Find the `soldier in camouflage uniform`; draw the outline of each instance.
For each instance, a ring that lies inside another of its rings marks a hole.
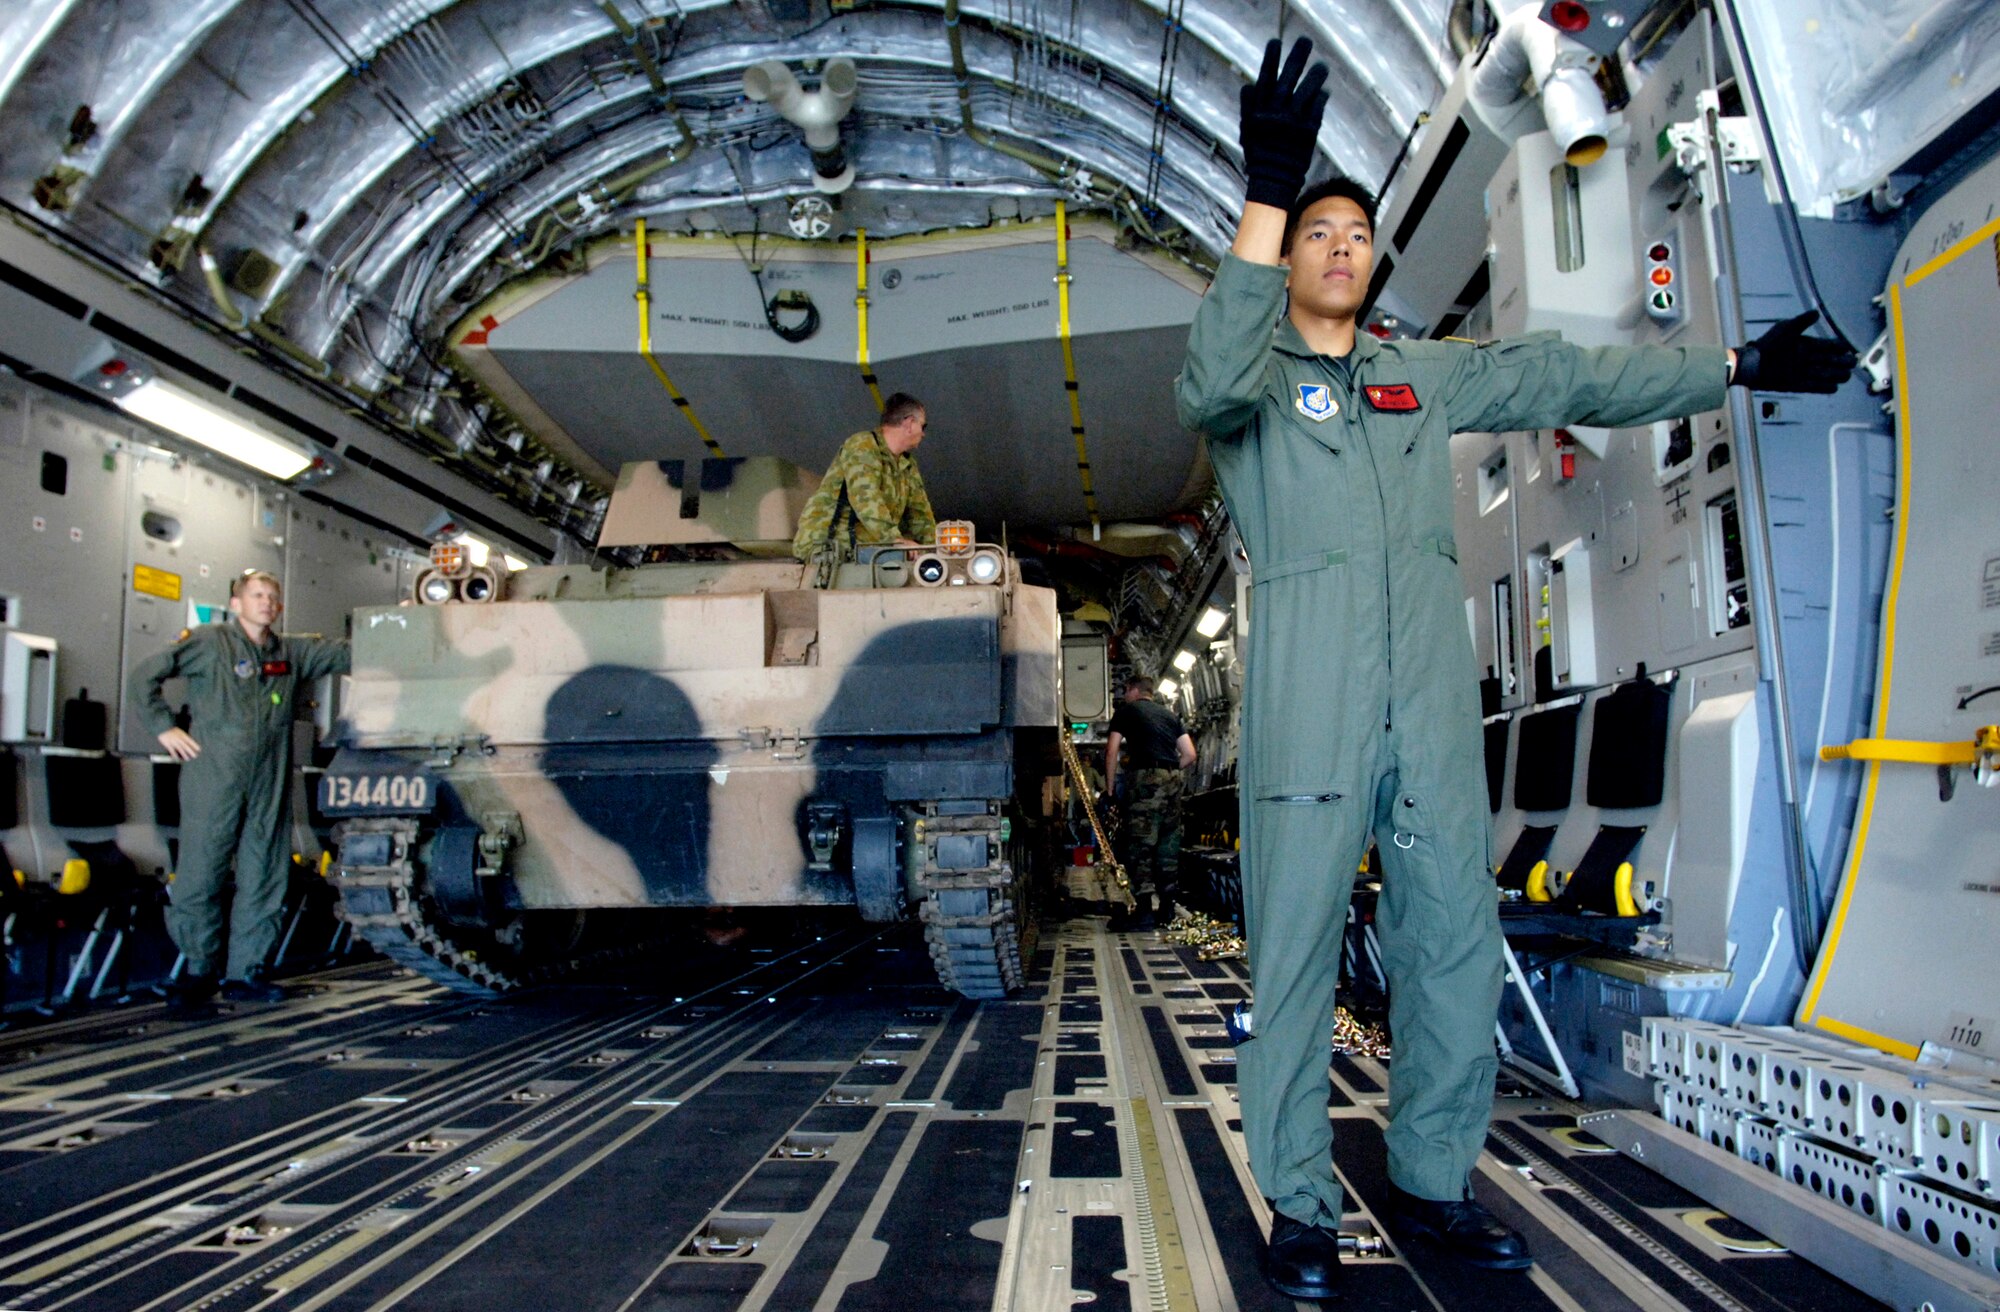
[[[1124,772],[1120,801],[1123,816],[1121,849],[1136,909],[1128,927],[1142,931],[1155,927],[1155,912],[1168,910],[1171,884],[1178,867],[1185,770],[1196,761],[1193,741],[1176,714],[1152,701],[1152,680],[1135,676],[1125,686],[1123,702],[1113,716],[1107,738],[1106,778],[1117,792],[1120,748],[1126,747],[1131,767]]]
[[[880,427],[850,435],[803,511],[793,546],[796,558],[809,562],[829,549],[846,557],[858,547],[883,545],[918,546],[934,540],[936,521],[913,453],[925,435],[928,417],[922,403],[900,391],[886,401]]]

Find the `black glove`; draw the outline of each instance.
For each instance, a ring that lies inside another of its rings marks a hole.
[[[1312,50],[1310,39],[1298,37],[1279,72],[1280,41],[1268,42],[1257,81],[1241,89],[1240,137],[1247,179],[1246,200],[1287,209],[1301,191],[1316,148],[1316,139],[1329,94],[1322,88],[1329,74],[1325,63],[1315,63],[1308,72],[1305,67]]]
[[[1737,349],[1735,371],[1730,383],[1758,391],[1831,394],[1850,376],[1858,361],[1855,351],[1837,342],[1802,335],[1819,319],[1818,311],[1809,311],[1777,325],[1752,342]]]

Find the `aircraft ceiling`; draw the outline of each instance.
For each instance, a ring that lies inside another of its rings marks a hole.
[[[581,247],[646,219],[660,231],[785,234],[793,202],[813,194],[813,163],[796,127],[743,92],[746,67],[779,58],[811,84],[824,61],[846,56],[859,71],[854,107],[841,126],[858,176],[831,216],[830,241],[865,225],[871,239],[1047,217],[1057,201],[1113,219],[1145,244],[1202,265],[1225,247],[1242,192],[1235,106],[1270,34],[1309,34],[1332,68],[1322,164],[1379,185],[1451,67],[1452,0],[991,0],[954,4],[772,0],[16,0],[0,17],[0,196],[17,216],[89,259],[118,269],[275,363],[341,390],[365,414],[448,464],[459,457],[512,465],[518,486],[594,508],[604,489],[467,386],[444,355],[452,330],[493,293],[532,274],[581,268]]]

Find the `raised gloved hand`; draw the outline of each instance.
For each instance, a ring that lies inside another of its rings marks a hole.
[[[1311,163],[1328,95],[1323,86],[1329,73],[1324,62],[1305,67],[1313,49],[1310,40],[1298,37],[1279,71],[1280,41],[1269,41],[1256,82],[1242,87],[1239,131],[1247,178],[1246,200],[1287,209],[1301,190]]]
[[[1818,311],[1809,311],[1777,325],[1747,345],[1737,348],[1735,369],[1730,383],[1761,391],[1831,394],[1850,376],[1858,361],[1855,351],[1837,342],[1802,335],[1819,319]]]

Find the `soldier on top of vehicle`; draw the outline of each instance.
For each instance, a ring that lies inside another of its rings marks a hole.
[[[846,441],[802,513],[794,544],[794,556],[807,562],[830,547],[844,555],[859,547],[887,545],[913,547],[933,541],[937,525],[914,455],[927,430],[927,413],[921,402],[900,391],[887,398],[879,427],[854,433]]]

